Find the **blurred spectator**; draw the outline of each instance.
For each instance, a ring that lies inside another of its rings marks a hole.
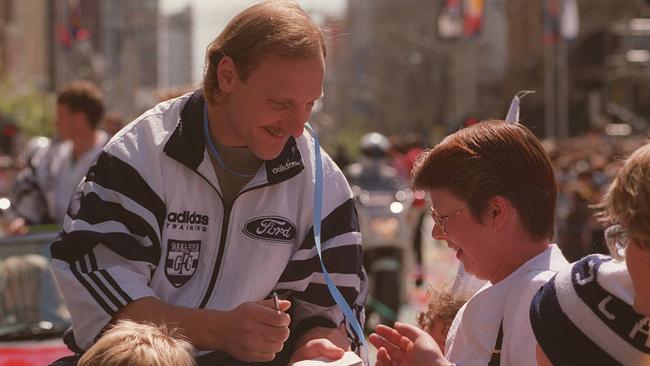
[[[413,200],[409,210],[409,214],[413,228],[413,236],[412,241],[416,265],[416,272],[415,285],[419,287],[423,284],[423,270],[422,266],[423,262],[422,230],[424,219],[427,214],[426,195],[423,190],[415,190],[413,193]],[[412,171],[417,161],[424,151],[425,146],[423,142],[414,136],[411,135],[406,138],[404,145],[403,165],[407,168],[407,175],[406,179],[410,181]]]
[[[350,165],[352,162],[349,156],[348,152],[344,144],[340,144],[336,146],[336,150],[333,158],[338,167],[342,170],[345,171],[346,167]]]
[[[637,148],[643,144],[643,137],[638,136],[624,138],[607,136],[603,134],[592,133],[585,136],[559,141],[545,141],[544,145],[552,161],[556,174],[558,185],[558,201],[556,213],[556,240],[563,253],[569,261],[575,261],[588,254],[595,253],[607,253],[603,238],[603,229],[596,221],[593,209],[588,207],[600,201],[605,190],[622,165],[620,157],[628,155]]]
[[[13,207],[16,217],[9,225],[8,231],[14,234],[27,232],[26,225],[61,223],[75,188],[84,176],[100,152],[107,139],[107,134],[96,129],[104,114],[103,96],[100,90],[89,82],[80,81],[68,85],[58,94],[56,126],[58,137],[46,146],[36,148],[27,166],[18,176],[14,191]]]
[[[0,114],[0,155],[12,155],[14,151],[14,141],[16,136],[18,132],[18,129],[15,123],[10,117]]]
[[[79,360],[78,366],[195,366],[195,362],[193,354],[194,347],[179,334],[177,330],[165,325],[159,326],[151,324],[139,323],[127,320],[121,320],[108,330]]]
[[[69,320],[69,314],[63,303],[63,299],[59,289],[53,278],[49,268],[49,261],[44,256],[33,254],[8,256],[0,261],[0,326],[9,326],[19,324],[35,325],[42,321],[46,321],[58,325],[65,325]]]
[[[110,136],[114,135],[125,126],[125,121],[119,114],[113,113],[109,113],[104,119],[101,124],[100,128],[104,131]]]
[[[181,96],[187,93],[195,91],[196,87],[192,85],[183,85],[181,86],[172,87],[166,88],[162,88],[155,91],[155,96],[158,101],[161,102]]]
[[[418,137],[412,134],[408,134],[404,137],[392,136],[390,154],[393,166],[403,181],[407,182],[411,182],[411,172],[417,160],[424,151],[425,145]],[[415,256],[415,285],[419,287],[423,282],[422,255],[422,227],[426,213],[426,195],[424,191],[417,190],[413,192],[413,199],[411,204],[408,208],[408,218],[409,226],[413,228],[411,241]]]

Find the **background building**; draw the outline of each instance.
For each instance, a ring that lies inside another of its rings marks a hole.
[[[179,12],[167,15],[162,15],[160,23],[160,38],[158,87],[163,88],[168,88],[183,85],[190,85],[192,82],[192,69],[193,59],[192,54],[193,48],[192,33],[192,26],[193,20],[191,7],[187,6]]]
[[[358,126],[359,131],[376,130],[387,134],[402,135],[407,131],[430,141],[434,141],[476,119],[503,118],[515,93],[523,89],[536,90],[522,102],[522,122],[541,136],[562,137],[579,134],[620,119],[622,113],[612,114],[607,102],[611,81],[607,75],[606,66],[615,50],[611,40],[614,24],[647,15],[648,1],[586,0],[542,0],[520,1],[494,0],[407,0],[398,2],[387,0],[368,1],[350,0],[343,29],[339,31],[341,56],[334,60],[334,74],[328,88],[325,111],[347,128]],[[647,94],[645,86],[631,86],[627,82],[625,100],[635,100]],[[618,36],[619,44],[629,44],[631,37]],[[635,52],[637,60],[644,60],[643,52]],[[634,75],[627,78],[639,80],[638,66]],[[648,45],[637,39],[638,46]]]

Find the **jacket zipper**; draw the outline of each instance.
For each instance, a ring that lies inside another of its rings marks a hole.
[[[227,237],[227,232],[230,225],[229,224],[230,216],[236,200],[238,197],[247,192],[265,187],[272,184],[267,183],[261,185],[249,188],[241,192],[234,198],[230,209],[224,211],[224,216],[223,216],[219,248],[213,271],[211,277],[207,290],[198,308],[205,308],[211,297],[216,285],[226,247]],[[216,191],[224,206],[222,197],[218,190],[209,181],[209,180],[197,171],[200,176],[209,183],[212,188]]]
[[[232,210],[228,209],[227,211],[224,211],[224,216],[223,216],[221,232],[219,247],[214,267],[208,287],[204,297],[199,306],[199,308],[204,308],[211,297],[212,293],[214,289],[219,272],[220,272],[221,264],[225,250],[226,241],[227,237],[227,232],[229,225],[230,215]],[[223,205],[223,199],[222,202]]]

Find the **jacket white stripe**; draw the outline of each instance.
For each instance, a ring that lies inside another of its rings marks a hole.
[[[354,245],[359,245],[361,238],[361,234],[357,232],[352,232],[339,235],[327,241],[327,248],[330,249],[339,247],[343,246]],[[304,260],[312,258],[318,256],[317,250],[315,246],[308,249],[302,249],[297,252],[292,258],[292,260]]]
[[[122,223],[117,221],[107,221],[97,224],[92,224],[88,223],[83,220],[73,220],[68,216],[65,217],[63,225],[63,230],[67,231],[78,230],[82,230],[91,231],[99,233],[127,233],[141,243],[145,247],[150,247],[154,245],[149,238],[138,236],[130,232],[126,226]]]
[[[146,221],[158,236],[160,239],[160,230],[157,224],[157,220],[154,214],[150,211],[135,201],[126,196],[116,191],[106,188],[95,182],[89,182],[84,185],[84,196],[92,192],[101,197],[103,201],[120,204],[125,209],[140,217]]]

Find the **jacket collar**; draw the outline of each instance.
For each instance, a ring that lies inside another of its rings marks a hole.
[[[205,136],[203,130],[203,105],[205,101],[202,90],[198,89],[190,96],[180,112],[178,124],[166,144],[163,150],[167,155],[195,171],[202,163],[206,155],[204,154],[206,147]],[[268,184],[274,184],[287,180],[300,173],[304,168],[300,149],[295,138],[290,137],[279,156],[272,160],[264,161]]]

